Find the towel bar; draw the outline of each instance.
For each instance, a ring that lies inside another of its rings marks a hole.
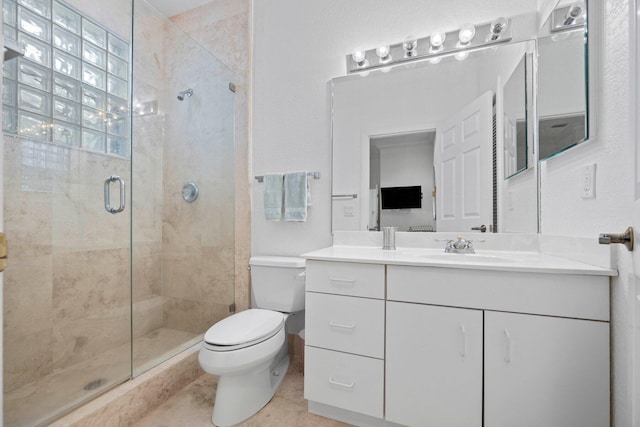
[[[314,179],[319,179],[320,177],[320,172],[308,172],[310,173],[306,174]],[[258,176],[255,176],[254,178],[257,182],[262,183],[264,180],[264,176],[262,175]]]

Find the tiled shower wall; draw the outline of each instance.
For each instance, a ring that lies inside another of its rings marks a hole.
[[[236,311],[248,309],[250,301],[249,273],[247,269],[250,254],[251,236],[251,217],[250,192],[251,180],[249,164],[250,138],[250,96],[251,92],[250,77],[252,49],[251,38],[251,0],[214,0],[200,7],[171,18],[178,26],[233,70],[236,76],[235,121],[235,292]]]
[[[216,131],[207,130],[189,120],[200,94],[221,91],[222,87],[210,87],[181,103],[176,100],[177,91],[221,76],[182,66],[195,59],[185,50],[181,58],[176,31],[151,13],[136,20],[137,31],[134,85],[134,102],[159,101],[156,114],[134,117],[133,176],[129,179],[130,160],[32,142],[16,137],[5,137],[5,228],[11,243],[12,260],[4,276],[5,320],[5,390],[14,389],[57,370],[129,341],[129,215],[110,215],[103,210],[102,180],[113,173],[125,176],[129,185],[133,180],[133,224],[134,336],[138,336],[162,326],[199,333],[219,318],[228,315],[228,305],[234,301],[234,279],[237,287],[236,298],[239,309],[248,307],[248,279],[249,217],[247,155],[247,63],[242,73],[236,72],[235,118],[236,146],[218,146]],[[68,2],[120,35],[128,36],[131,19],[129,0],[110,1],[76,0]],[[195,27],[211,21],[232,43],[223,48],[229,52],[248,44],[248,2],[241,2],[247,10],[224,17],[215,14],[213,4],[193,14]],[[185,180],[202,180],[200,200],[188,206],[180,197],[180,189]],[[24,156],[44,155],[49,165],[43,174],[25,167]],[[23,191],[22,180],[35,174],[42,191]],[[200,145],[185,140],[197,134],[205,134]],[[205,120],[214,125],[226,126],[213,115]],[[204,44],[225,62],[230,58]],[[223,214],[217,214],[224,205],[236,206]],[[206,161],[201,168],[194,167],[194,158]],[[199,80],[190,79],[189,72],[195,72]],[[235,176],[235,190],[229,176]],[[167,37],[156,37],[164,31]],[[216,157],[205,157],[215,151]]]

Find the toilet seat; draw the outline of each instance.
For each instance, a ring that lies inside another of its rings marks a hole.
[[[251,346],[264,341],[274,336],[284,327],[285,319],[285,314],[271,310],[257,309],[250,309],[235,314],[220,321],[214,325],[205,333],[204,340],[204,347],[212,351],[231,351]]]

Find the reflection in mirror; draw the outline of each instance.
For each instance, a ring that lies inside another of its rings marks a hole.
[[[526,74],[526,58],[524,55],[505,84],[503,93],[504,101],[503,121],[504,143],[504,177],[508,178],[527,169],[527,97]]]
[[[468,233],[484,227],[487,231],[537,231],[536,163],[524,174],[518,174],[519,187],[504,180],[503,132],[495,132],[495,125],[502,129],[502,121],[494,111],[503,111],[502,87],[527,52],[533,52],[533,42],[522,42],[470,52],[466,58],[450,56],[380,71],[338,78],[332,80],[332,127],[333,131],[332,188],[332,227],[334,231],[376,230],[383,226],[396,226],[401,231],[452,231]],[[382,203],[385,191],[393,197],[404,191],[415,196],[418,185],[422,197],[418,208],[409,200],[397,205]],[[513,224],[520,221],[516,230],[501,229],[499,224]],[[509,215],[518,215],[518,220],[509,220]],[[524,217],[532,223],[522,225]]]
[[[433,213],[434,203],[431,196],[434,183],[433,154],[436,134],[435,130],[370,138],[369,223],[368,230],[380,230],[380,227],[395,226],[403,230],[411,230],[433,231],[435,226]]]
[[[586,40],[584,28],[555,34],[549,37],[540,38],[538,42],[538,99],[539,156],[540,160],[548,158],[586,140],[588,136],[588,116],[586,71]]]

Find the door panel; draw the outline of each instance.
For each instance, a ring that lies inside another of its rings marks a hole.
[[[427,426],[482,426],[482,332],[483,326],[482,311],[405,303],[387,302],[386,357],[386,420],[404,425],[420,427]]]
[[[485,414],[485,427],[565,427],[569,426],[592,427],[609,426],[609,322],[603,322],[485,311],[485,380],[484,384]]]
[[[493,222],[492,139],[492,105],[493,95],[490,90],[440,124],[437,129],[435,156],[436,186],[437,231],[470,231],[472,227]]]

